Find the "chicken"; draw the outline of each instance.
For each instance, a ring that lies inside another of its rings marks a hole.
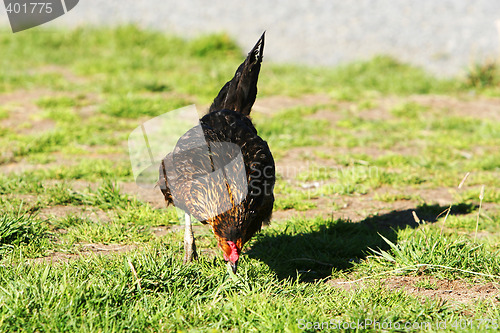
[[[184,262],[189,262],[197,258],[196,247],[191,224],[191,215],[202,223],[210,225],[225,259],[236,274],[238,261],[243,247],[261,228],[263,223],[269,222],[274,202],[275,166],[273,157],[267,143],[259,137],[249,116],[257,95],[257,83],[263,55],[264,33],[244,61],[238,68],[233,78],[224,85],[210,107],[207,114],[199,119],[199,124],[186,132],[178,141],[173,151],[162,160],[159,170],[159,184],[167,204],[172,204],[185,211]]]

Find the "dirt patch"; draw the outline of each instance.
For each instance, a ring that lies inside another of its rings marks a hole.
[[[344,117],[343,113],[333,109],[321,109],[310,115],[306,118],[320,120],[325,120],[327,121],[334,126],[337,122],[343,119]]]
[[[301,173],[309,171],[313,167],[339,167],[343,166],[329,159],[320,157],[320,156],[324,156],[328,157],[332,149],[325,147],[299,147],[297,148],[289,149],[284,156],[275,161],[277,174],[278,174],[286,180],[294,182],[296,177]]]
[[[302,216],[306,218],[317,217],[348,220],[355,222],[359,222],[374,217],[380,217],[380,223],[388,227],[392,227],[402,226],[415,223],[414,217],[412,213],[420,205],[424,202],[428,205],[437,205],[443,207],[444,211],[454,200],[449,188],[421,189],[408,188],[395,190],[391,188],[381,188],[367,194],[355,194],[348,196],[335,195],[312,198],[311,202],[317,206],[306,211],[298,211],[294,209],[273,211],[273,220],[279,221],[288,219],[292,217]],[[377,200],[377,196],[386,193],[394,193],[411,194],[413,198],[406,200],[397,200],[388,202]],[[418,217],[423,220],[428,221],[434,221],[437,217],[428,213]],[[417,214],[421,214],[417,210]]]
[[[384,187],[377,189],[373,194],[381,196],[386,194],[393,195],[410,195],[416,199],[402,200],[406,202],[411,201],[415,202],[420,201],[430,204],[437,204],[441,206],[447,206],[454,202],[453,193],[453,189],[449,188],[425,188],[421,189],[409,188],[399,188],[397,189],[389,187]]]
[[[37,170],[45,169],[56,168],[62,165],[69,166],[78,164],[76,161],[66,157],[63,157],[62,154],[52,153],[51,156],[54,156],[54,160],[50,162],[42,164],[32,164],[25,158],[18,160],[12,154],[12,158],[16,159],[16,162],[8,163],[4,164],[0,164],[0,172],[7,174],[12,173],[22,173]]]
[[[148,203],[155,209],[165,208],[166,206],[165,200],[159,188],[159,187],[149,188],[139,187],[136,183],[133,182],[129,183],[119,183],[119,187],[121,192],[136,197],[140,200]]]
[[[9,117],[2,120],[2,127],[9,128],[19,134],[39,134],[54,129],[56,125],[55,121],[43,117],[42,111],[35,103],[40,99],[46,97],[68,96],[78,98],[82,98],[76,94],[63,94],[53,91],[45,89],[36,89],[32,90],[18,90],[10,93],[0,94],[0,105],[4,106],[9,112]],[[96,113],[96,104],[99,98],[96,94],[86,94],[84,98],[88,101],[84,105],[74,107],[83,117]],[[76,79],[68,72],[64,74],[71,80]],[[63,68],[59,70],[65,71]]]
[[[51,96],[55,93],[41,88],[36,90],[21,90],[10,93],[0,95],[0,105],[6,106],[9,111],[9,117],[2,120],[2,126],[14,130],[20,134],[28,134],[44,132],[53,129],[55,126],[55,122],[48,119],[44,119],[40,117],[41,110],[35,105],[35,101],[45,96]]]
[[[467,97],[462,97],[461,99],[448,96],[424,95],[415,95],[407,98],[406,101],[411,101],[431,107],[432,109],[441,110],[448,115],[478,118],[488,120],[500,121],[500,98],[488,98],[471,96]]]
[[[98,222],[109,222],[111,219],[109,215],[105,212],[101,210],[94,208],[90,208],[79,206],[66,206],[59,205],[53,206],[45,207],[40,210],[38,214],[39,217],[46,220],[59,219],[64,218],[68,216],[76,216]]]
[[[83,257],[87,257],[93,255],[107,255],[115,253],[119,253],[128,252],[136,249],[138,247],[135,245],[109,244],[80,244],[80,248],[78,253],[72,253],[54,252],[47,256],[39,258],[32,259],[33,262],[42,263],[49,263],[67,262],[71,260],[79,259]]]
[[[448,280],[441,280],[431,277],[394,277],[382,281],[388,290],[394,290],[402,289],[413,295],[429,298],[435,298],[462,303],[471,303],[481,299],[491,299],[499,303],[499,298],[500,284],[491,282],[485,284],[473,285],[467,283],[459,280],[452,281]],[[426,285],[429,287],[421,287]]]
[[[337,214],[336,209],[333,205],[334,202],[334,198],[321,197],[310,200],[316,205],[316,207],[305,210],[286,209],[286,210],[273,210],[271,221],[282,221],[287,220],[294,217],[300,217],[308,219],[319,217],[326,219],[329,218],[335,219],[339,218]],[[337,196],[335,199],[338,199]]]
[[[1,200],[2,199],[6,199],[6,201],[11,201],[9,200],[16,199],[22,201],[25,205],[29,206],[32,204],[36,203],[38,199],[38,195],[28,194],[7,194],[5,195],[0,195]]]
[[[85,252],[92,251],[90,252],[101,253],[109,253],[124,252],[132,250],[138,247],[135,245],[112,244],[106,244],[90,243],[88,244],[81,244],[81,251]]]
[[[51,90],[43,89],[35,89],[33,90],[17,90],[13,92],[9,93],[0,94],[0,105],[10,104],[17,105],[22,105],[32,103],[37,100],[43,97],[48,96],[55,95]]]
[[[491,300],[497,303],[500,303],[500,284],[492,282],[472,285],[462,280],[440,280],[430,276],[399,276],[378,280],[380,284],[390,291],[403,290],[411,295],[422,298],[422,300],[429,299],[438,299],[451,302],[469,304],[481,300]],[[361,281],[350,283],[346,280],[336,279],[326,282],[331,285],[347,290],[354,290],[367,285],[372,282]]]
[[[441,112],[449,116],[459,116],[498,121],[500,120],[500,98],[489,98],[463,95],[458,97],[435,95],[412,95],[403,98],[392,96],[380,98],[374,100],[374,107],[363,110],[359,110],[351,103],[341,103],[338,109],[345,110],[350,110],[351,113],[366,120],[381,120],[388,119],[392,117],[390,110],[400,105],[412,102],[428,107],[436,112]]]

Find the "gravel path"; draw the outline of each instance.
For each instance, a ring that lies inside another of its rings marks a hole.
[[[459,73],[473,61],[500,56],[500,37],[494,23],[500,18],[500,0],[398,0],[358,0],[354,1],[322,0],[268,1],[262,0],[242,1],[215,0],[210,2],[199,0],[182,1],[126,0],[81,0],[79,4],[67,14],[48,24],[70,26],[89,24],[102,24],[111,25],[128,22],[133,22],[143,26],[190,36],[212,31],[226,31],[235,38],[244,49],[251,47],[263,30],[267,30],[266,56],[268,60],[276,62],[334,65],[359,59],[367,59],[376,54],[390,54],[404,61],[423,66],[439,75],[451,75]],[[8,22],[3,10],[0,15],[1,24]]]

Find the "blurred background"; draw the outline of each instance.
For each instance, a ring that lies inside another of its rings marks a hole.
[[[367,60],[378,54],[390,55],[401,61],[421,66],[440,76],[448,76],[463,73],[470,64],[499,56],[500,38],[494,22],[500,18],[500,1],[490,0],[447,0],[443,1],[377,0],[341,1],[322,0],[306,1],[260,0],[243,2],[222,0],[208,2],[199,0],[182,1],[86,0],[65,15],[47,24],[53,26],[110,25],[130,23],[184,36],[196,36],[201,33],[226,32],[244,49],[248,48],[264,30],[268,30],[266,52],[268,61],[287,63],[334,65],[357,60]],[[1,24],[8,24],[6,13],[1,10]]]

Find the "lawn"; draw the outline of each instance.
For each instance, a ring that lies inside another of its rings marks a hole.
[[[0,331],[53,332],[276,331],[296,332],[325,330],[474,331],[498,331],[500,324],[500,69],[491,64],[472,66],[463,77],[441,79],[385,56],[333,68],[280,65],[264,60],[259,82],[259,93],[251,116],[261,137],[267,140],[277,163],[276,199],[272,222],[246,246],[236,277],[229,274],[209,228],[195,223],[200,260],[183,266],[183,227],[174,208],[165,206],[160,190],[136,186],[129,159],[127,142],[130,132],[151,118],[193,103],[200,109],[207,108],[225,82],[230,79],[246,53],[225,33],[190,39],[126,26],[111,29],[86,28],[64,31],[37,28],[19,33],[0,32],[0,305]]]

